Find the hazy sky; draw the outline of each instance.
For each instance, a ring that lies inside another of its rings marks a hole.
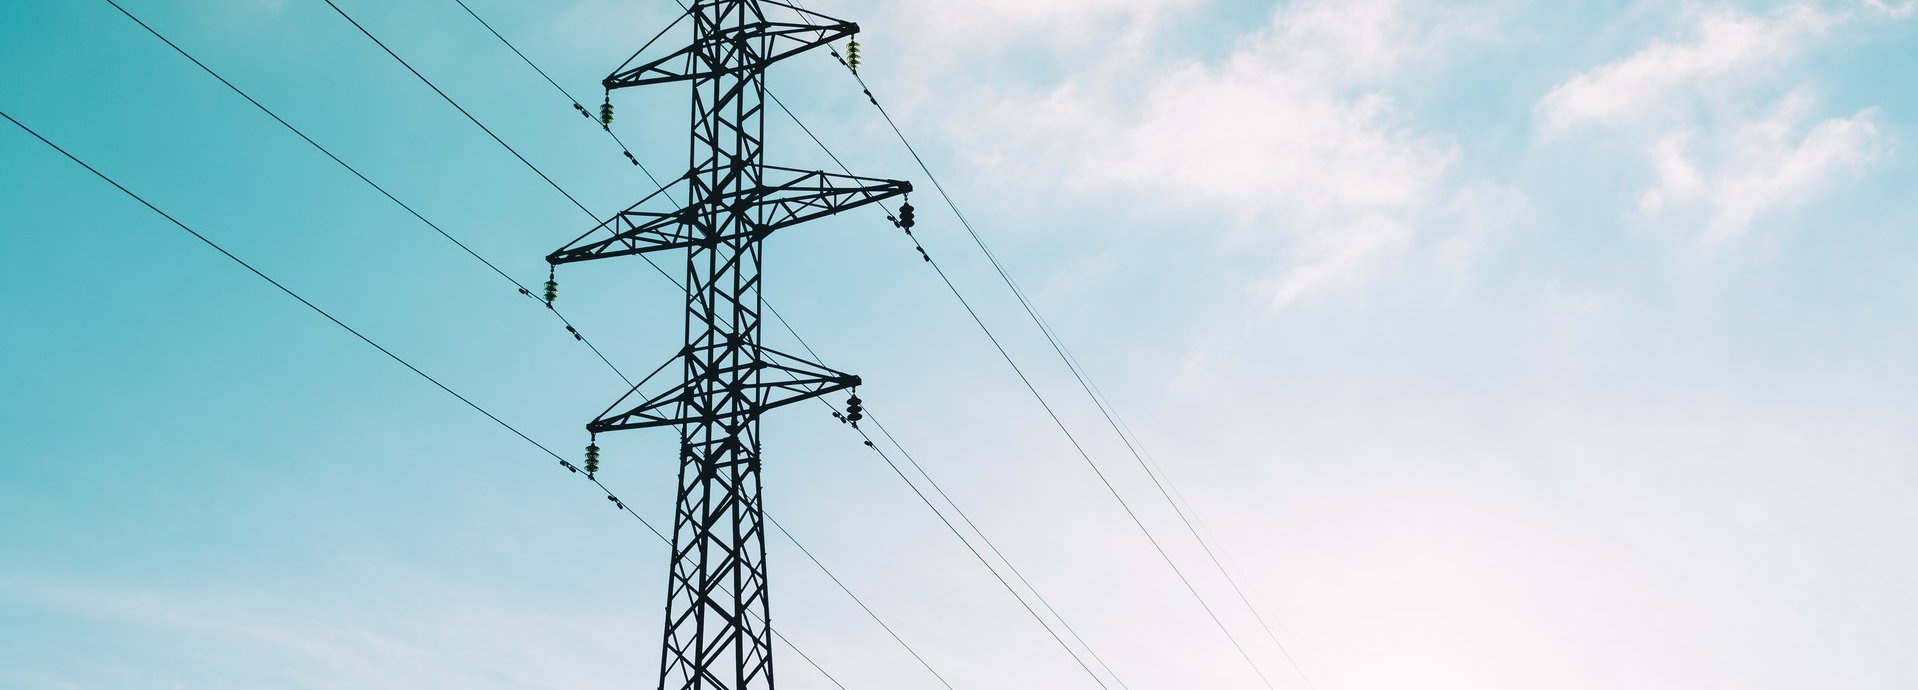
[[[809,7],[862,24],[866,77],[979,230],[1192,505],[1316,690],[1899,689],[1918,687],[1918,230],[1917,6],[1909,2],[1206,2],[1202,0],[816,1]],[[628,689],[656,683],[667,549],[557,463],[227,261],[16,129],[0,124],[0,335],[0,688]],[[513,424],[568,456],[587,442],[581,426],[624,391],[614,374],[499,277],[327,160],[99,0],[8,0],[0,12],[0,106]],[[876,210],[786,229],[768,243],[767,294],[831,366],[863,375],[862,398],[1131,689],[1263,688],[926,264]],[[526,285],[544,280],[544,257],[593,223],[318,0],[123,0],[124,5]],[[818,407],[775,411],[765,423],[768,508],[958,690],[1097,687],[889,469]],[[845,72],[820,53],[775,67],[771,88],[858,174],[914,180],[921,239],[1278,689],[1307,687],[1227,586]],[[335,0],[598,214],[623,208],[651,189],[615,147],[451,0]],[[789,544],[770,542],[775,626],[851,690],[943,687]],[[666,1],[468,2],[591,107],[598,81],[679,11]],[[651,269],[628,259],[565,267],[560,305],[626,372],[643,374],[676,350],[682,301]],[[673,500],[670,431],[607,435],[604,480],[647,519],[663,523]],[[685,167],[686,94],[671,87],[619,91],[617,132],[656,173]],[[768,117],[770,163],[827,168],[827,157],[779,112]],[[797,690],[834,686],[781,645],[779,683]]]

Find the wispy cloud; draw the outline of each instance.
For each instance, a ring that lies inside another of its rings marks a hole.
[[[1649,217],[1665,217],[1691,212],[1705,214],[1701,239],[1709,245],[1734,240],[1767,211],[1800,205],[1864,169],[1888,147],[1888,137],[1879,128],[1875,109],[1806,125],[1809,96],[1798,95],[1778,104],[1770,116],[1738,125],[1736,130],[1713,137],[1702,137],[1690,130],[1667,135],[1652,146],[1656,182],[1640,196],[1639,211]]]
[[[1698,15],[1684,40],[1658,39],[1632,55],[1581,73],[1553,89],[1540,100],[1535,111],[1546,135],[1556,135],[1585,125],[1621,126],[1670,120],[1725,94],[1727,90],[1748,88],[1773,75],[1777,70],[1802,53],[1807,42],[1828,32],[1838,17],[1810,6],[1797,6],[1762,17],[1727,9]]]
[[[1883,0],[1864,0],[1866,5],[1875,10],[1890,16],[1901,18],[1911,16],[1918,7],[1918,0],[1912,0],[1899,4],[1890,3]]]
[[[1037,102],[1008,103],[989,124],[994,132],[1024,129],[1047,158],[1063,162],[1065,179],[1080,189],[1156,194],[1231,221],[1228,242],[1274,248],[1278,269],[1252,283],[1261,298],[1280,308],[1314,292],[1356,282],[1383,258],[1410,246],[1430,212],[1443,212],[1455,191],[1456,146],[1446,137],[1419,125],[1392,95],[1391,85],[1408,63],[1437,53],[1452,25],[1447,17],[1386,0],[1339,3],[1310,0],[1276,9],[1268,24],[1239,38],[1235,49],[1216,61],[1188,61],[1157,71],[1075,75]]]
[[[610,657],[616,645],[595,638],[608,627],[498,604],[479,608],[428,596],[405,607],[347,611],[327,610],[324,604],[258,595],[109,585],[82,585],[10,580],[6,598],[68,621],[98,620],[149,639],[166,639],[180,647],[158,653],[187,658],[218,655],[220,678],[148,678],[159,688],[173,682],[189,688],[218,680],[222,687],[369,688],[616,687],[619,680],[601,670],[582,666],[567,647],[589,647]],[[96,649],[111,653],[118,641],[110,638],[96,640]],[[425,583],[408,583],[423,592],[431,590]]]
[[[1110,29],[1116,26],[1124,29],[1119,33],[1135,36],[1149,34],[1168,13],[1199,4],[1196,0],[973,0],[961,3],[929,3],[913,5],[903,19],[914,24],[912,35],[937,46],[997,46],[1009,43],[1027,43],[1038,40],[1056,47],[1074,47],[1111,38]]]
[[[1768,214],[1811,202],[1849,176],[1857,175],[1887,150],[1892,141],[1878,126],[1876,109],[1820,117],[1816,83],[1792,74],[1813,48],[1837,39],[1841,29],[1867,19],[1908,16],[1913,6],[1870,2],[1844,10],[1800,2],[1758,15],[1729,7],[1691,14],[1679,36],[1654,40],[1635,53],[1585,71],[1556,86],[1537,102],[1534,113],[1542,142],[1557,142],[1579,132],[1616,132],[1632,143],[1651,169],[1651,180],[1640,194],[1636,212],[1646,221],[1674,221],[1698,228],[1690,235],[1709,247],[1737,239]]]

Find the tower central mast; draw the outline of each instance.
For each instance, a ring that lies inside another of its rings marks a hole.
[[[775,230],[910,192],[910,183],[765,165],[764,159],[765,70],[774,62],[858,33],[858,26],[768,0],[696,0],[681,21],[691,21],[692,43],[676,52],[633,66],[639,55],[603,81],[610,98],[603,114],[609,122],[611,90],[684,81],[692,87],[690,166],[679,179],[546,257],[551,265],[678,249],[686,250],[684,346],[678,354],[684,379],[676,386],[647,396],[636,387],[586,426],[591,433],[672,425],[680,430],[679,473],[659,690],[769,690],[774,687],[761,477],[760,416],[767,410],[857,386],[859,378],[761,345],[763,239]],[[686,206],[664,211],[641,210],[673,198],[687,198]],[[769,21],[768,7],[793,20]]]

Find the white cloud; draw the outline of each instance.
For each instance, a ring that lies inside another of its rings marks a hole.
[[[580,666],[568,650],[589,649],[601,658],[617,654],[625,640],[603,640],[605,630],[616,627],[607,621],[568,620],[564,614],[525,610],[473,592],[429,595],[434,584],[394,572],[410,591],[421,593],[409,607],[331,608],[315,602],[251,593],[239,597],[228,591],[186,590],[4,579],[7,603],[24,604],[73,624],[103,622],[118,632],[164,640],[181,647],[160,652],[201,662],[235,687],[333,688],[516,687],[610,688],[620,685],[611,669]],[[117,635],[96,641],[108,654],[129,652]],[[196,687],[194,675],[166,679]],[[138,665],[152,662],[130,656],[118,661]],[[551,645],[528,640],[553,640]]]
[[[1228,240],[1256,247],[1277,241],[1285,264],[1278,274],[1260,277],[1253,285],[1272,304],[1282,306],[1310,293],[1356,282],[1383,258],[1409,246],[1431,210],[1444,208],[1453,188],[1455,149],[1446,138],[1417,126],[1391,95],[1390,84],[1412,57],[1431,54],[1448,26],[1443,17],[1421,17],[1392,0],[1337,3],[1309,0],[1278,9],[1266,27],[1243,38],[1230,54],[1213,63],[1188,63],[1146,75],[1078,75],[1037,102],[1008,103],[989,124],[993,132],[1024,129],[1050,159],[1064,162],[1068,183],[1086,190],[1162,194],[1183,205],[1206,209],[1237,223]]]
[[[1918,0],[1909,0],[1901,4],[1893,4],[1880,0],[1864,0],[1866,5],[1875,10],[1890,16],[1901,18],[1911,16],[1918,7]]]
[[[1618,132],[1635,146],[1650,166],[1652,179],[1639,195],[1638,211],[1642,220],[1680,220],[1696,226],[1695,237],[1710,246],[1737,239],[1771,213],[1809,203],[1879,158],[1891,143],[1877,126],[1875,109],[1817,119],[1818,104],[1812,85],[1791,86],[1786,76],[1819,42],[1831,40],[1838,29],[1863,18],[1908,15],[1913,6],[1868,2],[1864,13],[1801,2],[1760,16],[1726,8],[1693,16],[1685,38],[1657,40],[1632,55],[1581,73],[1552,89],[1537,103],[1534,114],[1542,136],[1549,142],[1581,130]]]
[[[1322,234],[1302,244],[1313,258],[1308,262],[1289,271],[1277,278],[1254,286],[1257,292],[1269,298],[1274,307],[1282,308],[1311,293],[1352,284],[1368,276],[1382,258],[1409,245],[1415,229],[1404,221],[1381,215],[1375,215],[1358,219],[1342,226],[1337,234]]]
[[[1863,110],[1851,116],[1824,120],[1808,127],[1804,124],[1805,99],[1801,97],[1784,102],[1772,117],[1748,123],[1726,136],[1717,150],[1704,150],[1691,133],[1672,134],[1654,145],[1656,182],[1640,196],[1639,211],[1651,218],[1699,210],[1706,214],[1702,239],[1709,244],[1737,239],[1753,221],[1767,212],[1802,204],[1841,179],[1865,168],[1890,144],[1877,126],[1875,109]]]
[[[1807,41],[1825,32],[1837,18],[1810,6],[1799,6],[1768,16],[1751,16],[1730,10],[1708,13],[1698,18],[1693,37],[1685,41],[1659,40],[1633,55],[1585,72],[1552,89],[1537,105],[1537,116],[1548,135],[1583,125],[1619,126],[1670,117],[1699,99],[1727,88],[1743,87],[1777,69],[1801,51]]]
[[[1081,43],[1104,35],[1102,29],[1115,22],[1138,31],[1150,31],[1166,12],[1195,4],[1194,0],[971,0],[963,3],[929,3],[913,5],[910,12],[919,26],[913,36],[942,45],[989,43],[1028,40],[1035,34],[1047,42],[1060,45]]]

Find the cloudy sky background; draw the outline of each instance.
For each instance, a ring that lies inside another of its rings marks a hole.
[[[1918,552],[1908,525],[1918,518],[1918,252],[1914,4],[1885,2],[1655,3],[1110,0],[874,3],[808,4],[863,25],[867,80],[1013,274],[1190,502],[1317,689],[1908,688],[1918,683]],[[0,307],[0,686],[24,688],[629,688],[655,683],[666,549],[556,463],[240,270],[17,130],[0,133],[0,271],[12,297]],[[271,122],[101,1],[17,1],[0,14],[0,106],[551,447],[576,454],[583,424],[623,391],[609,371],[510,286]],[[769,246],[770,298],[832,366],[864,375],[867,404],[1132,688],[1263,688],[904,238],[872,211],[785,230]],[[516,277],[537,284],[546,255],[592,223],[317,0],[126,0],[126,6]],[[1095,686],[853,433],[803,405],[768,418],[768,508],[958,689]],[[1278,688],[1307,687],[1212,567],[844,71],[822,54],[779,65],[772,88],[856,173],[915,180],[921,239]],[[450,0],[340,3],[595,211],[621,209],[649,189],[609,142]],[[798,552],[771,542],[777,627],[850,689],[941,686]],[[596,81],[678,12],[667,2],[469,3],[582,99],[597,99]],[[680,302],[667,284],[635,261],[602,261],[561,271],[562,307],[626,371],[646,372],[677,347]],[[617,131],[656,172],[684,167],[685,96],[673,88],[619,92]],[[671,510],[670,433],[607,437],[606,482],[652,521]],[[769,161],[806,168],[831,163],[776,111]],[[781,646],[780,684],[802,690],[833,685]]]

